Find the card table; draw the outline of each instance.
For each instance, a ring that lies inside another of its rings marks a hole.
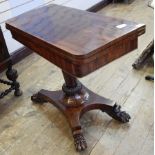
[[[48,5],[28,12],[11,19],[6,22],[6,28],[11,31],[12,37],[38,54],[52,63],[59,67],[62,71],[65,82],[62,87],[62,90],[54,91],[50,91],[42,89],[31,97],[32,101],[39,103],[49,102],[55,105],[62,112],[63,112],[69,123],[73,136],[76,150],[79,151],[85,150],[87,147],[86,141],[83,134],[80,122],[80,117],[86,112],[90,110],[98,109],[106,113],[114,119],[123,123],[128,122],[130,118],[129,114],[121,110],[121,107],[111,100],[96,94],[87,88],[78,81],[77,78],[83,77],[116,59],[136,49],[138,45],[138,37],[145,33],[145,25],[126,20],[109,17],[63,6],[55,5]]]

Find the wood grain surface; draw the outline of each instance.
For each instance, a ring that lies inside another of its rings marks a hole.
[[[146,5],[149,0],[136,0],[131,5],[119,4],[117,3],[111,4],[103,9],[98,13],[102,15],[107,15],[119,18],[122,18],[146,24],[147,29],[146,33],[139,38],[139,45],[138,49],[112,62],[93,73],[79,80],[94,91],[102,95],[104,95],[112,99],[116,99],[132,116],[130,124],[121,125],[116,122],[103,113],[97,110],[89,112],[82,117],[81,121],[87,142],[89,147],[82,155],[153,155],[154,149],[153,145],[154,141],[153,126],[154,122],[153,93],[154,90],[152,82],[145,81],[145,76],[153,73],[153,68],[145,68],[139,71],[134,71],[131,65],[146,47],[153,38],[153,10]],[[18,99],[10,95],[0,101],[0,155],[50,155],[79,155],[80,153],[75,152],[72,136],[65,118],[55,107],[50,104],[46,104],[43,106],[32,105],[30,98],[31,94],[36,92],[44,86],[45,89],[53,89],[51,90],[61,89],[63,81],[62,74],[58,67],[50,63],[41,57],[34,53],[19,63],[14,66],[20,74],[19,79],[24,92],[23,96]]]
[[[82,77],[90,73],[115,59],[137,48],[137,37],[145,32],[145,24],[138,24],[134,22],[128,21],[122,19],[118,19],[110,17],[98,15],[97,14],[79,10],[57,5],[50,5],[45,7],[44,7],[25,13],[6,22],[6,27],[10,30],[12,34],[15,39],[33,50],[48,60],[64,70],[78,77]]]

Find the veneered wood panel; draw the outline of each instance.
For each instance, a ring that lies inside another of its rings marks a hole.
[[[6,22],[6,26],[11,32],[15,39],[36,52],[65,71],[70,73],[76,76],[81,77],[86,75],[90,73],[117,58],[137,48],[137,42],[138,36],[145,32],[145,25],[121,19],[118,19],[110,17],[97,15],[97,14],[61,6],[57,5],[48,5],[48,6],[37,9],[21,15]]]

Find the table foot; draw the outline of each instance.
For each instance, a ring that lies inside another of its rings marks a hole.
[[[37,104],[42,104],[46,102],[48,101],[46,101],[41,97],[40,97],[39,93],[37,93],[33,95],[32,94],[31,99],[32,101]]]
[[[72,131],[73,136],[74,140],[74,144],[77,151],[79,152],[85,150],[87,148],[87,144],[85,139],[83,135],[82,126],[81,128],[80,120],[82,107],[81,105],[78,109],[77,107],[71,108],[67,108],[67,109],[64,114],[65,114],[69,124]]]
[[[87,144],[85,138],[84,138],[81,126],[80,121],[81,116],[88,111],[97,109],[102,111],[106,113],[114,119],[120,122],[125,123],[129,122],[129,121],[131,117],[126,112],[121,110],[121,106],[120,106],[116,104],[113,105],[114,102],[111,100],[103,97],[96,94],[90,90],[83,86],[82,87],[83,91],[88,93],[89,94],[87,100],[81,104],[78,105],[80,106],[73,106],[66,104],[66,97],[65,93],[61,90],[57,91],[54,91],[42,90],[35,94],[31,97],[32,101],[39,103],[49,102],[55,105],[66,117],[71,128],[74,140],[76,150],[78,151],[82,151],[86,149],[87,148]],[[73,96],[67,96],[68,101],[69,100],[73,98]]]
[[[87,148],[87,144],[85,139],[82,133],[77,134],[73,135],[75,147],[78,152],[85,150]]]
[[[122,123],[126,123],[129,122],[129,121],[131,118],[129,114],[124,111],[121,111],[121,106],[116,104],[110,109],[112,110],[108,111],[105,111],[107,114],[116,120],[122,122]]]

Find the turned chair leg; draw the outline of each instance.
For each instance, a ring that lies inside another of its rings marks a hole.
[[[12,87],[14,87],[14,91],[15,89],[14,94],[16,96],[21,96],[22,95],[22,91],[20,90],[20,86],[19,82],[17,82],[18,75],[17,70],[13,69],[11,65],[7,68],[9,69],[6,71],[6,75],[9,80],[12,81]]]

